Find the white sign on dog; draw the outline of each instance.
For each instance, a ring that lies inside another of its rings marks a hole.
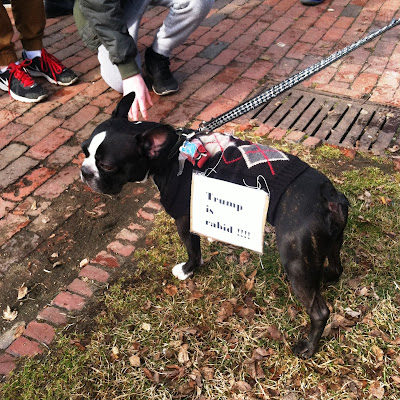
[[[263,253],[263,238],[269,202],[269,196],[265,191],[207,177],[195,172],[192,177],[191,200],[191,232],[255,251],[259,253]]]

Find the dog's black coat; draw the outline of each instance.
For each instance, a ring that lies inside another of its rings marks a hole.
[[[306,309],[311,321],[309,337],[298,342],[293,349],[294,353],[306,358],[312,356],[315,352],[329,316],[329,311],[320,292],[321,281],[332,282],[338,280],[342,272],[340,254],[343,238],[343,232],[346,225],[349,204],[345,196],[336,190],[326,176],[307,165],[288,184],[276,204],[272,221],[275,227],[277,244],[283,266],[294,292]],[[133,99],[132,94],[123,98],[109,120],[102,123],[94,131],[91,136],[82,146],[86,157],[93,156],[89,154],[89,146],[96,135],[106,131],[104,141],[97,147],[95,157],[96,171],[90,169],[85,163],[82,167],[82,179],[94,189],[100,192],[114,194],[119,192],[125,183],[143,181],[148,175],[152,176],[160,192],[161,202],[165,208],[175,219],[179,235],[186,247],[189,259],[181,268],[186,277],[202,264],[199,236],[190,233],[190,222],[188,192],[190,195],[192,165],[186,161],[182,174],[178,176],[178,154],[171,155],[179,138],[175,130],[170,126],[151,122],[133,123],[128,121],[127,114]],[[171,187],[175,188],[171,193]]]

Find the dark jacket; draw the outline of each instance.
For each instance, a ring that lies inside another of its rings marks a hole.
[[[137,65],[135,60],[138,50],[133,38],[129,35],[124,15],[124,0],[75,0],[74,11],[74,16],[77,27],[85,45],[92,50],[96,51],[102,43],[109,52],[111,62],[117,65],[123,79],[133,76],[140,73],[140,69]]]

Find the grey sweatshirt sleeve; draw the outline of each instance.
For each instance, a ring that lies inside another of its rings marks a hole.
[[[123,79],[130,76],[140,73],[140,70],[135,62],[135,58],[138,52],[136,44],[131,36],[129,35],[120,0],[79,0],[80,9],[87,21],[96,32],[101,42],[108,50],[111,62],[117,65],[120,70]]]

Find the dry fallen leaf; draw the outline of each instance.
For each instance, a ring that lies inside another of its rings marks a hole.
[[[344,309],[346,315],[347,315],[353,318],[359,318],[361,316],[361,312],[359,311],[355,311],[348,307],[349,308]]]
[[[380,199],[383,205],[390,205],[392,201],[391,199],[383,196],[381,196]]]
[[[400,376],[394,375],[395,376],[391,376],[391,378],[395,384],[396,386],[400,386]]]
[[[169,284],[164,288],[164,292],[169,295],[173,297],[174,296],[177,294],[178,290],[176,286],[171,284]]]
[[[339,149],[343,155],[351,160],[351,161],[354,160],[355,157],[357,152],[355,149],[341,148],[339,148]]]
[[[140,367],[141,364],[140,357],[136,355],[133,355],[129,357],[129,361],[131,365],[131,366],[136,367]]]
[[[19,325],[15,331],[13,336],[14,338],[15,339],[16,339],[22,335],[24,333],[25,329],[25,325],[24,323],[20,325]]]
[[[149,332],[151,329],[151,325],[147,323],[143,323],[142,325],[142,329],[144,329],[144,330]]]
[[[284,340],[284,336],[276,326],[277,325],[271,325],[266,327],[265,332],[264,330],[262,336],[267,338],[269,339],[276,340],[281,342]]]
[[[179,363],[184,364],[188,362],[189,360],[188,348],[188,344],[183,344],[180,349],[178,355],[178,359]]]
[[[203,297],[203,293],[200,291],[199,290],[191,292],[191,297],[190,295],[189,300],[195,300],[199,299]]]
[[[400,367],[400,356],[399,356],[398,357],[397,356],[395,360],[396,362],[397,366]]]
[[[250,253],[248,251],[244,251],[240,254],[239,261],[241,265],[246,264],[248,262],[249,262],[250,257]]]
[[[203,386],[202,381],[202,376],[200,371],[196,369],[194,369],[189,375],[190,378],[196,383],[197,387],[201,388]]]
[[[367,287],[363,287],[363,288],[359,290],[357,294],[359,295],[357,296],[367,296],[369,295],[369,291]]]
[[[152,305],[152,304],[150,300],[146,300],[146,301],[143,306],[142,309],[146,311],[150,309]]]
[[[194,327],[181,327],[179,328],[174,328],[174,331],[177,332],[181,332],[185,334],[197,335],[196,334],[198,333],[198,329]]]
[[[82,260],[81,259],[79,266],[81,268],[82,268],[89,264],[89,260],[86,258]]]
[[[186,397],[187,396],[194,391],[196,387],[196,383],[193,381],[188,381],[190,382],[186,382],[181,385],[178,386],[177,389],[180,394]]]
[[[295,319],[298,313],[298,311],[296,307],[297,306],[292,305],[288,307],[288,314],[290,319],[293,320]]]
[[[86,350],[85,346],[83,346],[79,340],[80,339],[75,339],[77,340],[72,340],[71,339],[70,344],[74,345],[77,348],[82,351],[85,351]]]
[[[240,275],[245,282],[245,290],[249,291],[253,289],[254,285],[254,279],[257,273],[257,269],[254,269],[251,274],[247,277],[246,276],[242,271]]]
[[[156,382],[156,377],[154,376],[153,375],[147,368],[143,368],[143,371],[145,375],[150,381],[155,382]]]
[[[341,328],[347,330],[356,324],[356,322],[352,320],[350,320],[339,314],[336,313],[332,315],[332,323],[331,321],[332,328]]]
[[[369,393],[379,399],[383,399],[384,397],[385,391],[382,385],[379,381],[375,381],[370,385],[369,389]]]
[[[170,379],[180,378],[180,377],[184,376],[185,372],[185,368],[184,367],[180,367],[177,365],[168,365],[165,367],[169,370],[164,370],[161,374],[163,378]]]
[[[27,294],[28,292],[28,288],[24,285],[26,284],[22,284],[18,289],[18,294],[17,299],[20,300],[24,298]]]
[[[196,284],[194,280],[188,280],[186,284],[187,289],[191,292],[191,296],[189,298],[190,300],[194,300],[199,299],[203,297],[203,293],[198,289]]]
[[[217,324],[218,323],[222,322],[228,319],[233,313],[233,307],[232,303],[228,301],[224,301],[221,305],[221,308],[219,312],[218,311],[218,316],[216,320]]]
[[[113,361],[117,360],[119,357],[119,350],[116,346],[112,347],[111,355],[110,356]]]
[[[242,318],[245,318],[250,324],[251,322],[252,324],[255,313],[255,309],[251,307],[248,307],[243,305],[239,305],[235,307],[235,313]]]
[[[383,357],[384,353],[382,349],[375,345],[373,347],[372,345],[372,350],[375,356],[377,361],[379,362],[383,361]]]
[[[18,312],[16,311],[11,311],[10,306],[7,306],[6,310],[3,310],[3,319],[8,321],[12,321],[15,320],[18,314]]]
[[[206,263],[210,262],[213,257],[219,254],[219,251],[216,251],[209,254],[211,255],[209,257],[204,259],[203,262]],[[212,242],[215,241],[210,238],[208,238],[209,243],[210,242]]]
[[[244,381],[239,381],[235,382],[232,388],[233,391],[240,392],[248,392],[252,390],[251,386],[246,382]]]
[[[214,378],[214,368],[208,367],[202,367],[201,370],[203,376],[205,380],[210,380]]]
[[[264,372],[261,366],[261,362],[271,355],[276,352],[272,349],[267,350],[263,348],[259,347],[253,351],[252,357],[248,360],[245,361],[246,369],[247,372],[253,379],[264,378],[265,376]]]
[[[393,161],[394,169],[396,171],[400,171],[400,156],[394,156],[392,157]]]

